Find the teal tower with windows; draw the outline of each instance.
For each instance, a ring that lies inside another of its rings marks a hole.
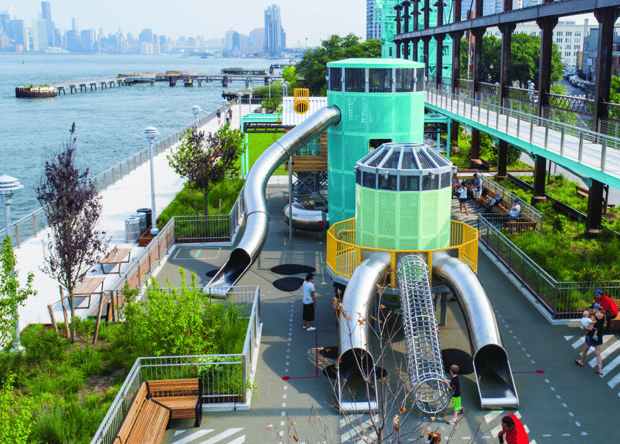
[[[328,105],[335,105],[341,110],[341,122],[327,129],[328,139],[329,213],[332,224],[355,216],[355,167],[357,161],[382,144],[390,142],[423,143],[424,102],[424,67],[422,63],[399,59],[367,59],[349,59],[328,63]]]

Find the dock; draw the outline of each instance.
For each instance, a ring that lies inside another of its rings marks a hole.
[[[270,82],[281,81],[281,76],[258,71],[243,71],[239,74],[226,73],[210,74],[205,74],[192,71],[168,71],[164,73],[140,73],[122,74],[114,78],[102,78],[53,84],[49,85],[49,89],[55,92],[54,94],[32,94],[26,95],[17,93],[17,89],[22,87],[16,88],[16,97],[20,98],[52,97],[66,95],[67,90],[72,94],[82,92],[94,91],[145,83],[153,85],[157,82],[168,82],[170,87],[176,86],[178,82],[182,82],[185,87],[192,87],[197,84],[201,88],[202,83],[219,82],[225,87],[234,82],[243,82],[246,88],[253,84],[267,86]]]

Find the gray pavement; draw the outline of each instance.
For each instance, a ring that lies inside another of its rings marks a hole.
[[[164,444],[224,443],[315,442],[360,442],[358,433],[363,429],[368,430],[369,415],[342,417],[336,409],[334,381],[323,374],[322,369],[336,361],[324,358],[318,352],[319,347],[330,348],[338,345],[338,334],[333,311],[331,282],[325,271],[325,234],[297,232],[294,237],[294,249],[289,249],[288,229],[281,217],[287,188],[270,186],[268,190],[268,208],[271,215],[270,231],[261,258],[260,266],[255,265],[240,281],[239,285],[259,285],[261,289],[261,314],[263,325],[259,361],[250,411],[205,412],[201,428],[195,430],[189,420],[174,420],[164,438]],[[528,430],[531,443],[549,443],[620,442],[619,434],[605,424],[620,416],[620,343],[616,336],[607,336],[603,349],[605,375],[601,378],[594,373],[590,353],[585,368],[578,367],[572,362],[581,352],[583,331],[574,327],[550,325],[503,273],[494,262],[480,251],[478,275],[494,306],[506,350],[509,356],[520,400],[520,411],[481,411],[474,374],[461,376],[465,413],[456,426],[447,424],[452,415],[451,407],[433,420],[415,408],[410,400],[406,401],[410,417],[401,426],[405,442],[426,442],[420,438],[422,429],[441,431],[444,442],[482,443],[498,442],[496,436],[502,416],[513,412],[521,417]],[[301,289],[291,293],[278,291],[271,283],[282,276],[272,273],[269,268],[280,264],[301,264],[314,266],[317,270],[315,282],[318,295],[316,331],[308,332],[301,329]],[[208,249],[194,246],[184,246],[175,251],[158,276],[177,276],[176,268],[180,266],[196,272],[201,283],[209,280],[203,274],[227,261],[227,248]],[[465,323],[457,302],[448,302],[447,324],[439,329],[442,349],[460,349],[471,354]],[[385,362],[389,378],[393,378],[404,357],[404,342],[398,334],[393,343],[395,361]],[[387,414],[390,429],[394,411]]]

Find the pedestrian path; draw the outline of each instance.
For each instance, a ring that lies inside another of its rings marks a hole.
[[[601,377],[611,389],[620,390],[620,340],[614,335],[605,335],[603,339],[603,344],[601,347],[601,356],[603,361],[602,370],[603,376]],[[564,337],[577,352],[576,357],[580,359],[582,350],[584,345],[585,332],[583,336],[576,336],[566,335]],[[592,369],[596,369],[597,363],[593,347],[590,347],[587,353],[586,361],[584,366],[589,365]],[[620,391],[616,392],[620,398]]]
[[[246,442],[246,432],[245,428],[228,428],[223,430],[207,429],[183,429],[175,430],[173,439],[170,444],[240,444]]]

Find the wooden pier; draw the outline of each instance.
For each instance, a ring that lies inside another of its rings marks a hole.
[[[65,95],[67,90],[72,94],[80,92],[85,92],[143,83],[148,83],[153,86],[157,82],[168,82],[170,87],[176,86],[177,82],[183,82],[184,87],[202,86],[202,83],[216,82],[220,82],[223,87],[228,87],[229,84],[235,82],[243,82],[246,88],[252,84],[256,86],[261,84],[267,86],[271,80],[273,82],[282,80],[281,76],[273,75],[267,73],[219,74],[202,74],[191,71],[167,71],[169,72],[159,74],[147,73],[142,73],[122,74],[115,78],[106,78],[77,82],[70,82],[59,84],[50,85],[51,88],[55,88],[58,96]]]

